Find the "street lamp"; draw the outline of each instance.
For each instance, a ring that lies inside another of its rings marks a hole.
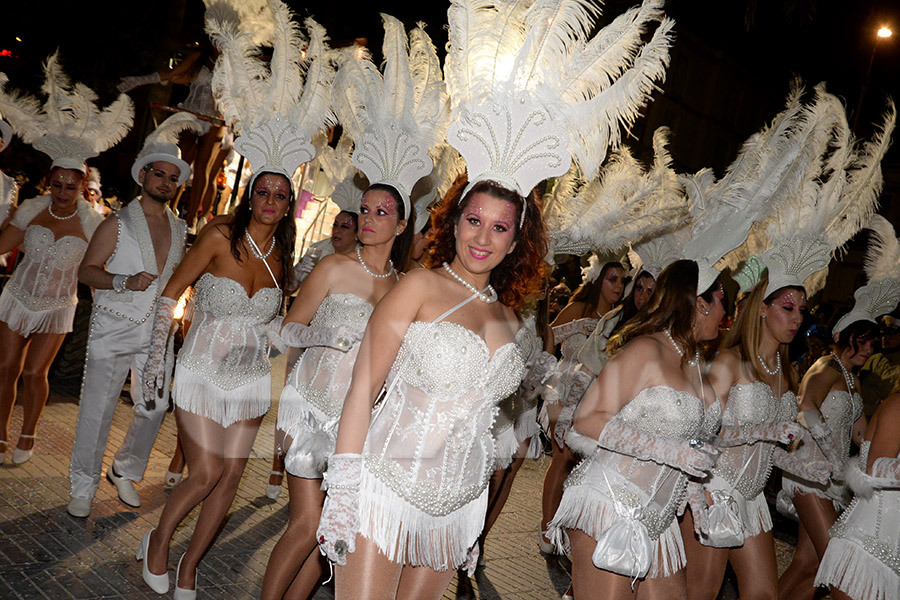
[[[864,98],[866,93],[873,64],[874,60],[880,41],[888,39],[892,36],[892,31],[887,25],[882,25],[876,32],[876,37],[874,41],[864,80],[862,85],[858,104],[856,112],[854,116],[853,131],[856,132],[859,122],[860,114],[862,110]]]

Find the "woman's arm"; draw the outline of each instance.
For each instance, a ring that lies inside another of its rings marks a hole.
[[[353,370],[351,384],[344,402],[336,445],[336,454],[348,453],[359,454],[362,450],[370,423],[372,407],[396,357],[409,325],[415,320],[420,308],[428,298],[431,287],[429,283],[436,275],[426,270],[417,270],[405,275],[378,303],[367,326]]]
[[[722,403],[723,410],[727,401],[731,388],[737,383],[741,367],[741,361],[739,351],[735,348],[720,351],[712,362],[707,375],[708,379],[714,390],[716,395]]]
[[[0,234],[0,255],[4,254],[22,245],[24,241],[25,232],[17,227],[9,225],[4,228]]]
[[[285,325],[289,323],[298,323],[308,326],[324,300],[328,296],[334,277],[339,275],[338,263],[341,259],[333,254],[322,259],[312,270],[301,287],[284,321]]]
[[[828,366],[826,361],[819,360],[809,369],[801,382],[798,395],[800,399],[799,406],[799,411],[818,410],[826,397],[842,375],[838,371]]]

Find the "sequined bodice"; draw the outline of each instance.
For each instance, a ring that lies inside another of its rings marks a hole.
[[[76,293],[77,287],[77,270],[87,248],[87,242],[82,238],[70,235],[55,239],[53,233],[49,228],[39,225],[30,225],[25,229],[24,244],[24,258],[5,287],[30,310],[51,310],[71,306],[77,303]]]
[[[823,401],[819,409],[832,433],[834,446],[841,451],[841,456],[845,459],[849,457],[852,433],[852,425],[859,419],[863,412],[862,399],[858,393],[851,394],[842,390],[837,390],[829,393]]]
[[[270,367],[268,359],[268,340],[263,328],[279,313],[282,296],[281,291],[273,287],[262,288],[249,297],[243,286],[229,278],[206,273],[197,282],[195,292],[194,319],[179,356],[179,364],[202,376],[212,383],[224,389],[234,389],[268,374]]]
[[[588,338],[589,334],[582,333],[582,331],[577,331],[563,339],[559,339],[555,340],[560,344],[560,351],[563,359],[574,360]],[[584,318],[575,320],[571,323],[578,323],[582,325],[582,330],[590,332],[595,329],[599,320],[595,318]]]
[[[795,421],[797,413],[797,397],[790,390],[778,398],[768,384],[758,381],[749,384],[737,384],[730,390],[727,404],[723,414],[722,425],[730,427],[742,427],[788,421]],[[721,448],[714,473],[732,485],[749,501],[759,495],[765,487],[772,470],[775,444],[767,442],[757,442],[752,444]]]
[[[337,420],[340,416],[344,399],[348,390],[359,347],[358,342],[346,352],[328,347],[318,346],[307,348],[295,367],[291,370],[288,381],[307,401],[332,420]],[[323,300],[310,323],[310,327],[331,327],[342,326],[356,331],[362,337],[374,307],[363,298],[351,293],[330,294]],[[291,424],[279,424],[287,431]]]
[[[491,356],[485,341],[466,327],[447,321],[435,323],[414,322],[409,327],[389,377],[389,383],[398,378],[371,424],[364,451],[366,468],[377,478],[415,506],[433,515],[445,515],[477,497],[485,488],[493,466],[494,446],[490,430],[499,401],[515,391],[522,377],[525,361],[515,341],[502,345]]]
[[[580,463],[566,482],[566,486],[577,485],[609,480],[611,489],[601,490],[606,495],[614,494],[616,499],[627,507],[642,507],[642,519],[653,539],[657,538],[673,520],[684,495],[687,479],[685,473],[661,464],[600,448]],[[722,413],[721,404],[717,398],[709,407],[705,407],[702,401],[691,393],[676,390],[667,386],[655,386],[642,390],[614,417],[643,432],[663,438],[688,440],[713,434],[719,429]]]

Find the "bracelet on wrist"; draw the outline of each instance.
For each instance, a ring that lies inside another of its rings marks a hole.
[[[118,274],[113,277],[112,287],[117,293],[121,293],[126,291],[127,282],[130,276],[121,274]]]

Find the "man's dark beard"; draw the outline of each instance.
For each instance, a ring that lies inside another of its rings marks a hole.
[[[167,204],[171,198],[165,198],[154,192],[145,188],[143,191],[143,194],[155,201],[161,204]]]

